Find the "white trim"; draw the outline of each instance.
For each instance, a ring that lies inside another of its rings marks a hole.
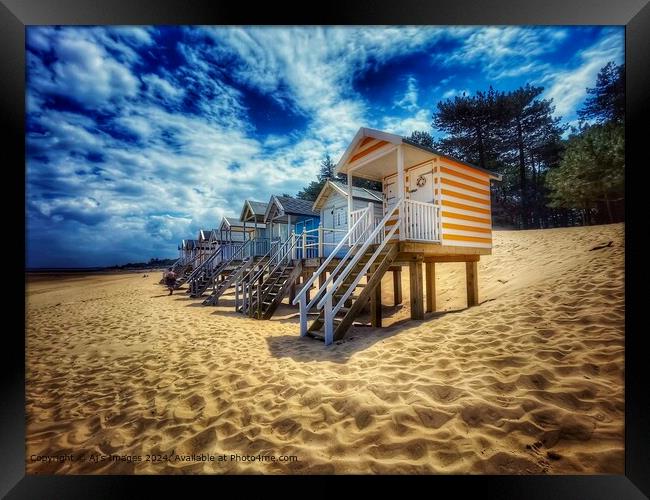
[[[375,139],[384,140],[395,145],[402,144],[402,138],[401,136],[369,128],[361,127],[357,132],[346,150],[337,164],[334,171],[336,174],[343,173],[343,167],[357,147],[359,142],[366,137],[370,137]]]
[[[347,168],[345,173],[349,173],[359,169],[367,164],[393,152],[393,151],[397,150],[399,146],[387,144],[365,157],[358,160],[354,163],[348,164]]]
[[[404,149],[401,145],[397,147],[397,190],[399,194],[396,201],[396,205],[400,203],[402,199],[405,199],[405,184],[404,161]],[[405,231],[401,230],[399,233],[399,240],[402,241],[405,239]],[[404,210],[400,209],[398,211],[401,220],[402,219]]]

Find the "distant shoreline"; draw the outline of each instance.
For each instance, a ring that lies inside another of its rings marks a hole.
[[[104,274],[126,273],[157,272],[162,272],[165,268],[164,266],[159,268],[77,268],[54,268],[26,269],[25,274],[33,276],[36,275],[61,275]]]

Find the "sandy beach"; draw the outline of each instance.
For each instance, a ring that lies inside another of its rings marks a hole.
[[[437,264],[437,312],[427,314],[424,321],[409,321],[407,271],[403,274],[404,306],[385,308],[385,329],[354,326],[343,341],[328,348],[316,340],[299,338],[297,308],[282,307],[270,322],[250,319],[233,312],[234,297],[226,295],[218,307],[206,307],[179,291],[168,297],[157,272],[93,275],[27,279],[26,411],[27,415],[26,467],[29,474],[312,473],[577,474],[624,473],[624,224],[523,231],[494,231],[493,256],[483,256],[479,264],[480,306],[465,309],[465,264]],[[230,455],[255,456],[298,457],[275,462],[230,459]],[[387,274],[382,285],[384,304],[393,304],[391,275]],[[228,455],[224,461],[202,460],[201,454]],[[88,457],[113,455],[125,458],[92,461]],[[75,459],[46,459],[69,454]]]

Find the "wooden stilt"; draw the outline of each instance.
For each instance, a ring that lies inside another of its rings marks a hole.
[[[401,270],[394,270],[392,274],[393,278],[393,285],[394,305],[397,306],[403,302],[402,291],[402,286],[401,277],[402,275]]]
[[[382,315],[381,292],[381,280],[376,286],[374,291],[372,292],[370,302],[370,308],[371,326],[379,328],[382,326]],[[366,277],[367,283],[371,276],[369,273]]]
[[[291,283],[289,290],[289,303],[291,304],[295,297],[296,293],[296,283],[298,282],[298,278]]]
[[[410,293],[411,319],[420,320],[424,318],[423,288],[422,265],[422,258],[420,257],[409,263]]]
[[[479,301],[478,296],[478,262],[475,261],[471,262],[466,262],[466,275],[467,297],[467,303],[468,307],[478,305]]]
[[[322,287],[326,280],[326,276],[327,272],[325,271],[321,273],[318,278],[318,285],[319,289]]]
[[[436,311],[436,298],[435,275],[435,262],[425,262],[426,286],[426,312],[432,312]]]

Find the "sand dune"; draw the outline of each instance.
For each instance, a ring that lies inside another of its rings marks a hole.
[[[624,226],[619,225],[528,231],[495,231],[494,255],[482,258],[479,266],[480,306],[465,310],[464,265],[437,265],[437,299],[440,310],[417,322],[408,321],[408,306],[386,308],[386,328],[354,327],[343,341],[326,349],[321,342],[299,338],[295,308],[283,307],[271,322],[244,318],[232,311],[232,297],[226,296],[218,308],[202,307],[182,294],[167,296],[157,273],[90,276],[77,279],[27,282],[27,473],[100,473],[105,474],[214,473],[505,473],[525,474],[624,473]],[[30,455],[69,455],[219,454],[297,456],[294,462],[164,460],[155,462],[103,461],[31,461]],[[392,279],[387,275],[383,284],[385,303],[392,304]],[[408,304],[408,273],[404,272],[404,304]],[[610,248],[589,249],[612,240]]]

